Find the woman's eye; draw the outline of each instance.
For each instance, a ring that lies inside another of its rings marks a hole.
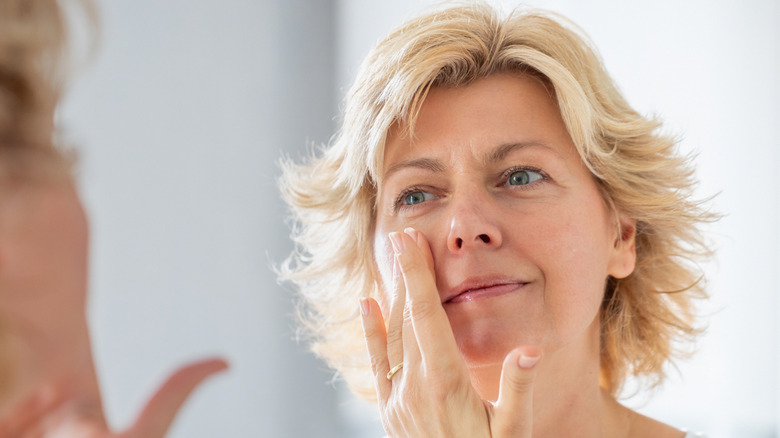
[[[403,197],[402,201],[404,205],[415,205],[427,201],[434,199],[435,196],[431,193],[419,190],[407,194]]]
[[[520,170],[512,172],[508,177],[506,185],[511,185],[520,186],[527,185],[535,181],[539,180],[543,178],[542,174],[538,172],[529,170]]]

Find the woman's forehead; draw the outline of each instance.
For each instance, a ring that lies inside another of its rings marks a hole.
[[[556,101],[539,81],[526,75],[496,74],[462,87],[439,87],[431,89],[417,116],[406,121],[396,121],[387,130],[385,141],[377,152],[376,171],[381,172],[379,179],[384,178],[400,161],[434,155],[441,159],[450,154],[469,152],[482,161],[496,161],[496,155],[501,156],[518,146],[536,145],[566,149],[574,147]]]

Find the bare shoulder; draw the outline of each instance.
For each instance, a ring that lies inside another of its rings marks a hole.
[[[609,395],[605,393],[605,408],[611,411],[610,419],[605,425],[605,430],[610,432],[606,434],[611,437],[652,438],[685,438],[686,433],[678,429],[666,424],[643,415],[631,409],[620,403]]]
[[[632,420],[628,436],[635,438],[684,438],[686,433],[676,428],[633,411],[632,412]]]

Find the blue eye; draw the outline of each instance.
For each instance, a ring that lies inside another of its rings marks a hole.
[[[434,195],[428,192],[418,190],[404,195],[402,201],[403,205],[415,205],[427,201],[434,199],[435,197]]]
[[[527,185],[543,178],[542,174],[538,172],[529,170],[519,170],[511,173],[508,177],[506,184],[509,185],[522,186]]]

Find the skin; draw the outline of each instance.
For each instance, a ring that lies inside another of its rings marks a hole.
[[[3,384],[0,399],[0,437],[139,437],[162,438],[188,395],[204,380],[228,366],[222,359],[209,359],[181,367],[159,388],[133,424],[126,431],[112,432],[106,423],[90,345],[85,306],[87,285],[88,243],[88,225],[80,200],[70,178],[54,178],[49,180],[3,181],[0,199],[0,319],[2,326],[3,373],[11,375]]]
[[[633,272],[635,260],[635,220],[608,208],[595,181],[575,149],[550,92],[537,80],[528,76],[497,74],[459,88],[434,88],[428,94],[415,125],[413,142],[401,126],[390,130],[385,150],[384,171],[378,187],[374,249],[384,295],[381,306],[371,299],[361,303],[365,334],[375,374],[382,421],[389,436],[648,437],[682,437],[684,433],[628,410],[599,388],[599,311],[608,275],[621,279]],[[389,380],[385,375],[391,366],[403,362],[403,369]]]

